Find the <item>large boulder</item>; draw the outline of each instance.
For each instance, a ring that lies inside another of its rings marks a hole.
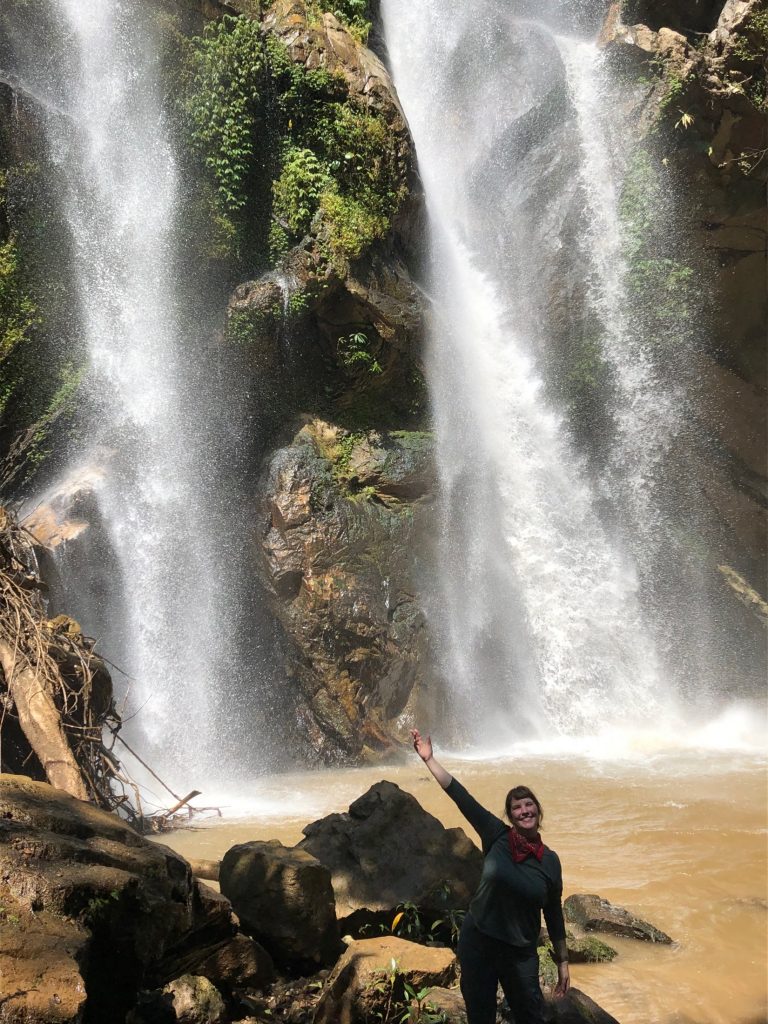
[[[334,962],[340,950],[340,944],[330,872],[309,853],[297,848],[288,848],[276,840],[241,843],[228,850],[221,863],[219,880],[222,892],[229,898],[243,928],[265,946],[277,963],[284,967],[309,973]]]
[[[447,829],[434,817],[425,811],[414,797],[391,782],[383,781],[376,784],[349,806],[348,812],[331,814],[305,827],[299,848],[308,851],[330,870],[339,913],[344,915],[363,908],[372,911],[391,911],[404,901],[412,901],[424,911],[442,915],[446,908],[466,909],[479,881],[482,869],[482,854],[460,828]]]
[[[380,1015],[386,1006],[401,1005],[404,1013],[409,1003],[404,990],[405,981],[416,991],[428,986],[445,987],[456,981],[457,961],[450,949],[427,947],[390,936],[376,938],[356,941],[349,946],[332,971],[319,1001],[313,1024],[364,1024]]]
[[[586,931],[597,931],[654,943],[671,944],[675,941],[659,929],[622,907],[613,904],[597,895],[591,894],[573,894],[566,899],[563,905],[565,921],[578,925]]]
[[[547,1024],[618,1024],[617,1020],[584,993],[572,987],[563,998],[554,998],[550,996],[545,996],[545,1010],[544,1019]]]
[[[289,643],[285,664],[296,691],[299,727],[311,748],[324,760],[350,761],[391,755],[401,737],[401,718],[426,689],[428,643],[425,616],[417,597],[417,580],[424,577],[424,559],[419,556],[427,537],[431,508],[428,499],[434,485],[431,435],[421,432],[347,432],[321,420],[310,419],[289,444],[274,453],[259,487],[259,547],[261,575],[272,607]]]
[[[275,974],[274,964],[270,955],[260,944],[242,933],[238,933],[222,946],[211,953],[197,968],[197,974],[206,978],[227,994],[238,988],[264,989],[274,980]]]
[[[2,1018],[4,1022],[78,1022],[85,1010],[91,1020],[123,1020],[139,989],[166,983],[187,966],[199,961],[234,933],[229,904],[218,895],[199,887],[184,859],[170,849],[142,838],[115,816],[42,783],[6,774],[0,777],[0,976],[3,980]]]

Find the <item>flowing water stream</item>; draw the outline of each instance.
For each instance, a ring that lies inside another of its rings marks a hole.
[[[216,489],[216,465],[226,462],[232,442],[216,426],[229,415],[236,436],[236,393],[225,393],[192,335],[182,329],[174,229],[182,184],[162,103],[163,91],[151,6],[108,0],[51,0],[51,17],[61,38],[51,41],[62,62],[46,78],[44,62],[26,70],[40,93],[51,92],[56,100],[44,108],[50,159],[59,178],[60,204],[72,237],[74,282],[89,365],[86,383],[90,422],[58,493],[86,475],[93,486],[98,526],[73,554],[64,545],[58,559],[65,592],[60,603],[100,640],[100,649],[128,675],[129,710],[142,709],[139,738],[143,751],[172,783],[188,779],[189,764],[209,778],[226,771],[227,755],[214,740],[225,728],[229,688],[236,676],[237,593],[232,570],[232,527]]]
[[[385,0],[382,6],[387,49],[395,83],[414,138],[429,215],[429,291],[434,302],[428,359],[442,495],[441,593],[431,601],[431,625],[438,635],[454,713],[454,729],[471,747],[523,724],[535,733],[585,735],[613,725],[640,730],[663,717],[672,731],[682,727],[696,700],[722,690],[723,681],[739,673],[728,645],[713,627],[701,569],[689,555],[692,531],[706,531],[680,452],[693,449],[686,430],[689,332],[683,312],[672,344],[663,343],[633,291],[620,201],[633,141],[621,138],[621,90],[592,41],[574,33],[569,5],[543,4],[534,17],[526,5],[487,1],[459,10],[444,0],[414,6],[402,0]],[[585,377],[594,391],[586,435],[570,396]],[[643,198],[646,219],[662,216],[650,194]],[[645,266],[674,266],[661,250]],[[664,197],[668,233],[674,222],[669,194]]]
[[[636,724],[659,711],[662,672],[638,593],[638,570],[633,554],[601,514],[599,493],[564,417],[546,389],[541,353],[546,341],[546,284],[539,276],[561,205],[573,197],[551,170],[571,155],[557,119],[567,116],[567,82],[559,47],[571,55],[570,43],[558,43],[546,26],[516,20],[492,2],[459,13],[436,1],[428,13],[398,0],[383,5],[387,44],[395,80],[415,141],[431,224],[431,278],[437,309],[430,353],[430,372],[444,504],[443,607],[435,616],[446,639],[446,674],[455,681],[456,717],[475,743],[490,729],[508,731],[512,717],[527,719],[532,728],[579,734],[618,718]],[[607,242],[593,269],[595,304],[609,320],[621,304],[615,241],[598,221],[612,204],[595,197],[595,254]],[[648,386],[646,366],[622,351],[620,365],[629,409]],[[657,404],[628,423],[633,442],[641,437],[645,418],[659,419]],[[610,322],[612,349],[622,350],[623,326]],[[583,69],[583,53],[574,52],[570,63]]]

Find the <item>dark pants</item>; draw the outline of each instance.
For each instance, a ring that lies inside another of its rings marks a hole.
[[[515,1024],[543,1024],[544,1005],[538,978],[539,966],[536,948],[517,948],[480,932],[470,914],[467,914],[461,929],[457,952],[461,970],[461,990],[466,1005],[468,1024],[495,1024],[497,985],[500,984],[514,1017]]]

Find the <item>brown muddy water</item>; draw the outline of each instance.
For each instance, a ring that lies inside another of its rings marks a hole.
[[[577,892],[597,893],[647,918],[677,941],[671,948],[608,938],[621,955],[611,964],[572,966],[572,981],[624,1024],[764,1024],[768,1011],[768,796],[765,761],[752,756],[721,752],[683,753],[611,762],[568,756],[487,762],[441,758],[445,764],[485,806],[501,815],[506,790],[520,781],[533,786],[545,808],[544,841],[560,854],[564,871],[564,896]],[[328,813],[346,810],[350,802],[383,777],[399,784],[448,827],[464,824],[473,841],[478,839],[418,760],[403,766],[314,772],[262,778],[224,809],[225,818],[167,836],[168,844],[189,858],[219,858],[234,843],[274,837],[289,845],[301,839],[302,826]]]

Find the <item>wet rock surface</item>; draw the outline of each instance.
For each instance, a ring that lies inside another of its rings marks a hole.
[[[545,1014],[544,1019],[547,1024],[620,1024],[615,1018],[584,993],[577,989],[573,988],[561,999],[545,998]]]
[[[274,612],[291,644],[286,665],[298,695],[299,726],[311,747],[325,760],[371,758],[392,752],[399,737],[397,718],[419,698],[425,677],[428,642],[424,613],[418,599],[417,581],[424,566],[418,555],[432,515],[428,498],[434,483],[431,435],[414,432],[364,432],[353,434],[314,419],[301,428],[291,444],[274,453],[260,487],[260,565]]]
[[[565,921],[581,926],[586,931],[596,931],[653,943],[672,944],[674,940],[653,925],[623,908],[612,904],[607,900],[593,894],[575,894],[568,897],[563,904]]]
[[[171,850],[143,839],[114,816],[41,783],[6,775],[0,777],[0,902],[3,918],[0,934],[0,967],[7,996],[3,1003],[3,1021],[77,1021],[87,1005],[86,1020],[119,1019],[133,1003],[138,988],[164,982],[182,971],[184,963],[199,961],[234,933],[229,904],[215,893],[209,898],[194,880],[186,862]]]
[[[400,902],[409,900],[436,914],[447,907],[465,910],[479,882],[483,855],[460,828],[447,829],[435,818],[422,809],[417,800],[393,783],[384,781],[373,786],[349,806],[348,812],[330,815],[305,827],[300,847],[313,855],[331,871],[339,915],[362,909],[392,912]]]

